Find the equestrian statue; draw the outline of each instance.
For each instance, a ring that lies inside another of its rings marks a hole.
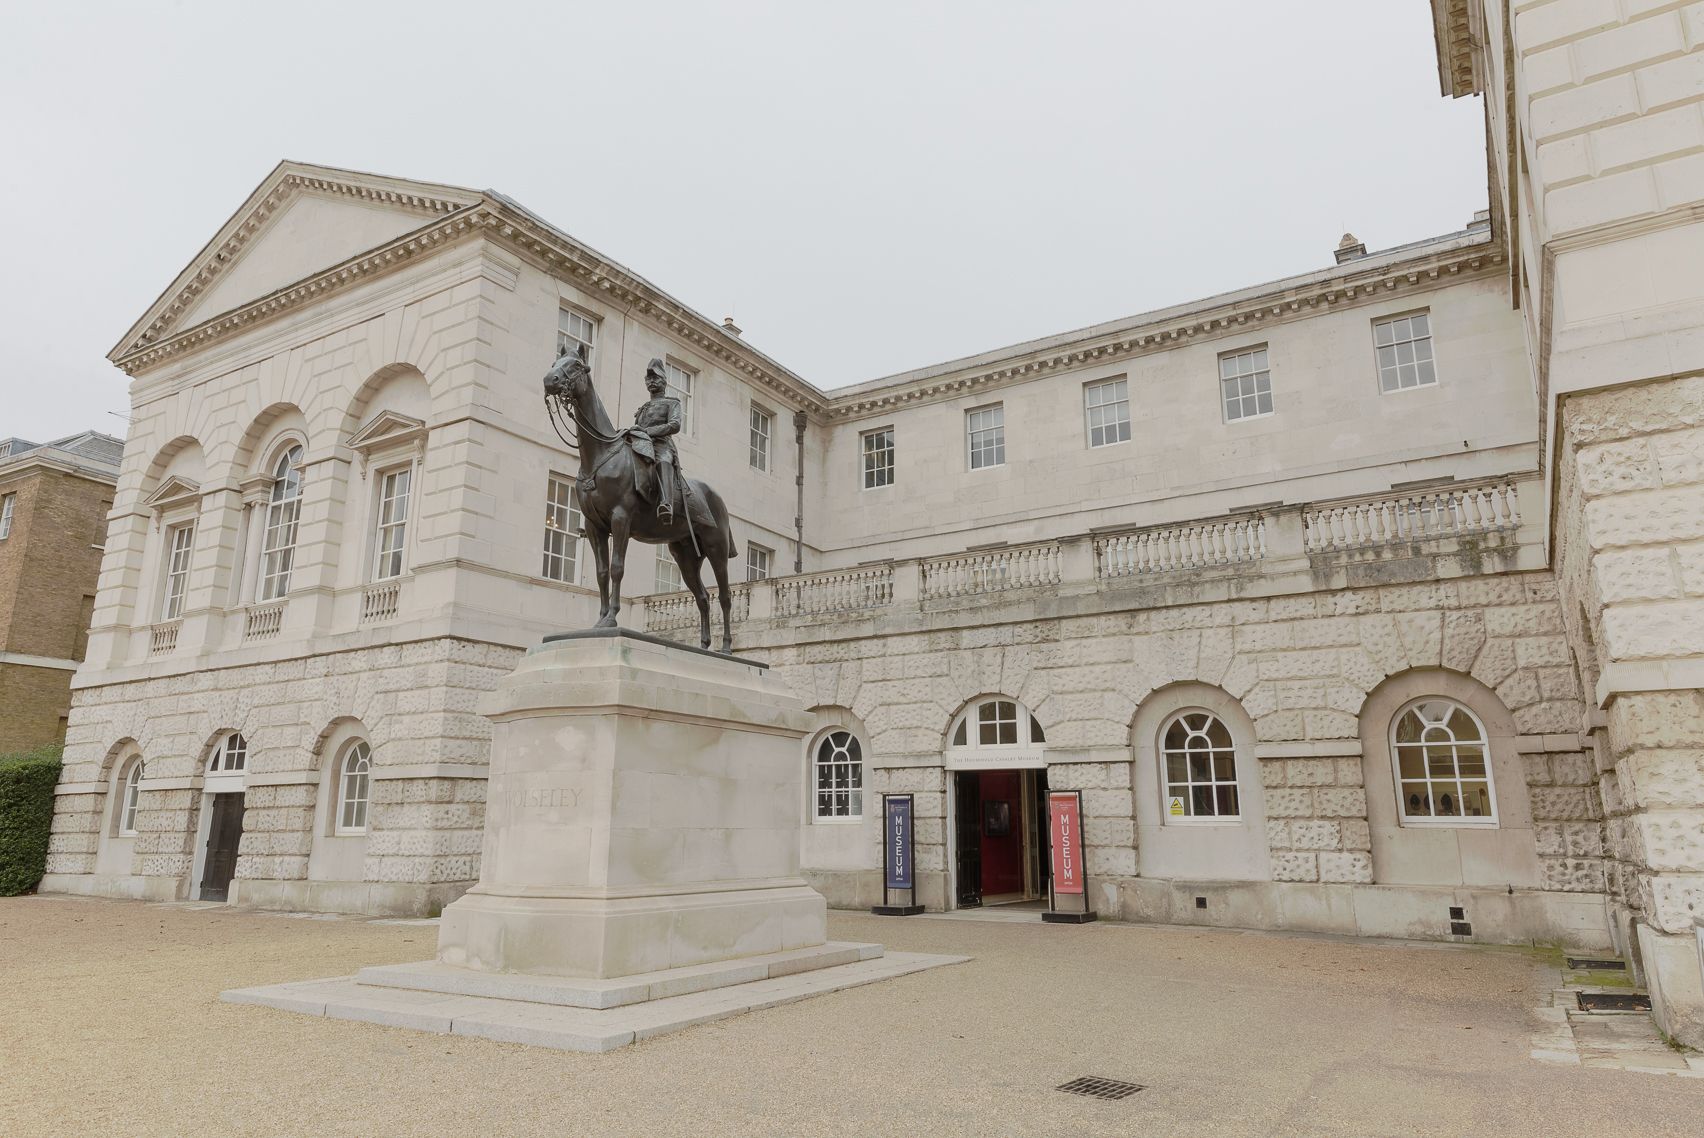
[[[710,648],[709,594],[702,580],[702,563],[707,557],[715,577],[722,616],[722,653],[732,653],[728,561],[737,554],[726,507],[718,493],[703,480],[681,477],[673,436],[683,428],[682,402],[667,395],[664,362],[655,358],[648,366],[645,382],[651,398],[637,410],[634,427],[616,430],[594,390],[584,345],[569,345],[543,379],[546,406],[559,437],[580,454],[577,496],[584,534],[592,544],[602,605],[596,628],[617,628],[626,552],[630,540],[668,545],[683,580],[698,604],[702,648]]]

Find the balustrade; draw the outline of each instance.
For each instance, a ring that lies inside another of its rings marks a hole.
[[[401,581],[393,580],[367,586],[363,591],[360,624],[378,623],[394,619],[398,612],[401,588]]]
[[[250,607],[246,612],[243,638],[245,642],[267,640],[277,636],[281,628],[284,609],[284,603],[280,602],[266,605]]]
[[[1260,515],[1229,520],[1147,528],[1130,532],[1098,535],[1095,540],[1098,577],[1106,579],[1261,561],[1266,551],[1266,521]]]
[[[893,566],[886,564],[774,580],[775,612],[777,616],[815,615],[873,610],[889,606],[893,599]]]
[[[177,645],[181,620],[153,625],[150,630],[149,655],[154,656],[169,654],[175,650]]]
[[[930,599],[953,597],[1056,584],[1061,581],[1061,550],[1057,542],[1022,547],[993,549],[928,560],[923,563],[923,597]]]
[[[1518,529],[1521,522],[1516,485],[1510,479],[1474,485],[1453,485],[1308,508],[1304,513],[1305,547],[1308,553],[1358,549],[1425,540]]]

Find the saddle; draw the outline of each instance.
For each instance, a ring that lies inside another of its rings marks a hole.
[[[654,510],[658,505],[660,494],[657,461],[649,439],[627,435],[623,441],[634,457],[633,467],[636,493],[644,504]],[[672,505],[675,517],[682,517],[686,506],[687,482],[677,463],[675,501]],[[589,497],[595,489],[598,475],[610,459],[606,458],[604,463],[590,475],[579,477],[577,484],[581,497]]]

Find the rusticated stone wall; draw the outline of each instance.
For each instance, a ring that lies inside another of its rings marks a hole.
[[[1002,694],[1028,705],[1046,731],[1049,788],[1083,789],[1090,875],[1124,877],[1138,872],[1131,728],[1136,709],[1149,694],[1177,682],[1213,685],[1237,699],[1255,726],[1254,756],[1265,791],[1264,828],[1273,881],[1362,884],[1381,880],[1371,841],[1360,714],[1369,693],[1390,678],[1417,669],[1447,669],[1489,688],[1512,722],[1520,758],[1511,768],[1525,787],[1500,786],[1500,792],[1525,795],[1541,889],[1578,893],[1603,890],[1601,802],[1580,730],[1583,712],[1553,577],[1546,571],[1413,584],[1397,584],[1304,595],[999,623],[999,606],[969,612],[963,627],[885,634],[865,628],[839,636],[831,624],[800,632],[803,642],[764,649],[774,667],[809,705],[847,707],[867,726],[872,791],[914,791],[918,868],[926,873],[947,867],[945,733],[955,714],[978,696]],[[880,864],[872,826],[868,867]]]
[[[174,880],[180,892],[190,884],[201,794],[199,785],[211,744],[225,731],[241,731],[249,741],[243,836],[235,875],[243,883],[307,880],[316,834],[327,827],[319,806],[325,764],[335,758],[323,743],[334,728],[354,722],[371,745],[374,765],[363,877],[370,882],[405,884],[468,883],[477,878],[484,791],[483,778],[416,776],[439,764],[476,772],[487,762],[491,724],[476,710],[479,697],[509,671],[520,654],[513,648],[442,638],[83,689],[73,710],[48,865],[49,879],[92,874],[113,804],[107,790],[120,743],[133,742],[145,761],[131,875]]]

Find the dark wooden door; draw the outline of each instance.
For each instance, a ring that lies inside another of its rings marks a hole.
[[[982,901],[981,850],[982,816],[978,775],[974,772],[959,772],[953,776],[955,799],[956,888],[958,908],[979,907]]]
[[[228,897],[230,883],[234,875],[242,831],[245,795],[240,793],[222,793],[211,796],[212,810],[204,859],[200,896],[202,900],[225,901]]]

